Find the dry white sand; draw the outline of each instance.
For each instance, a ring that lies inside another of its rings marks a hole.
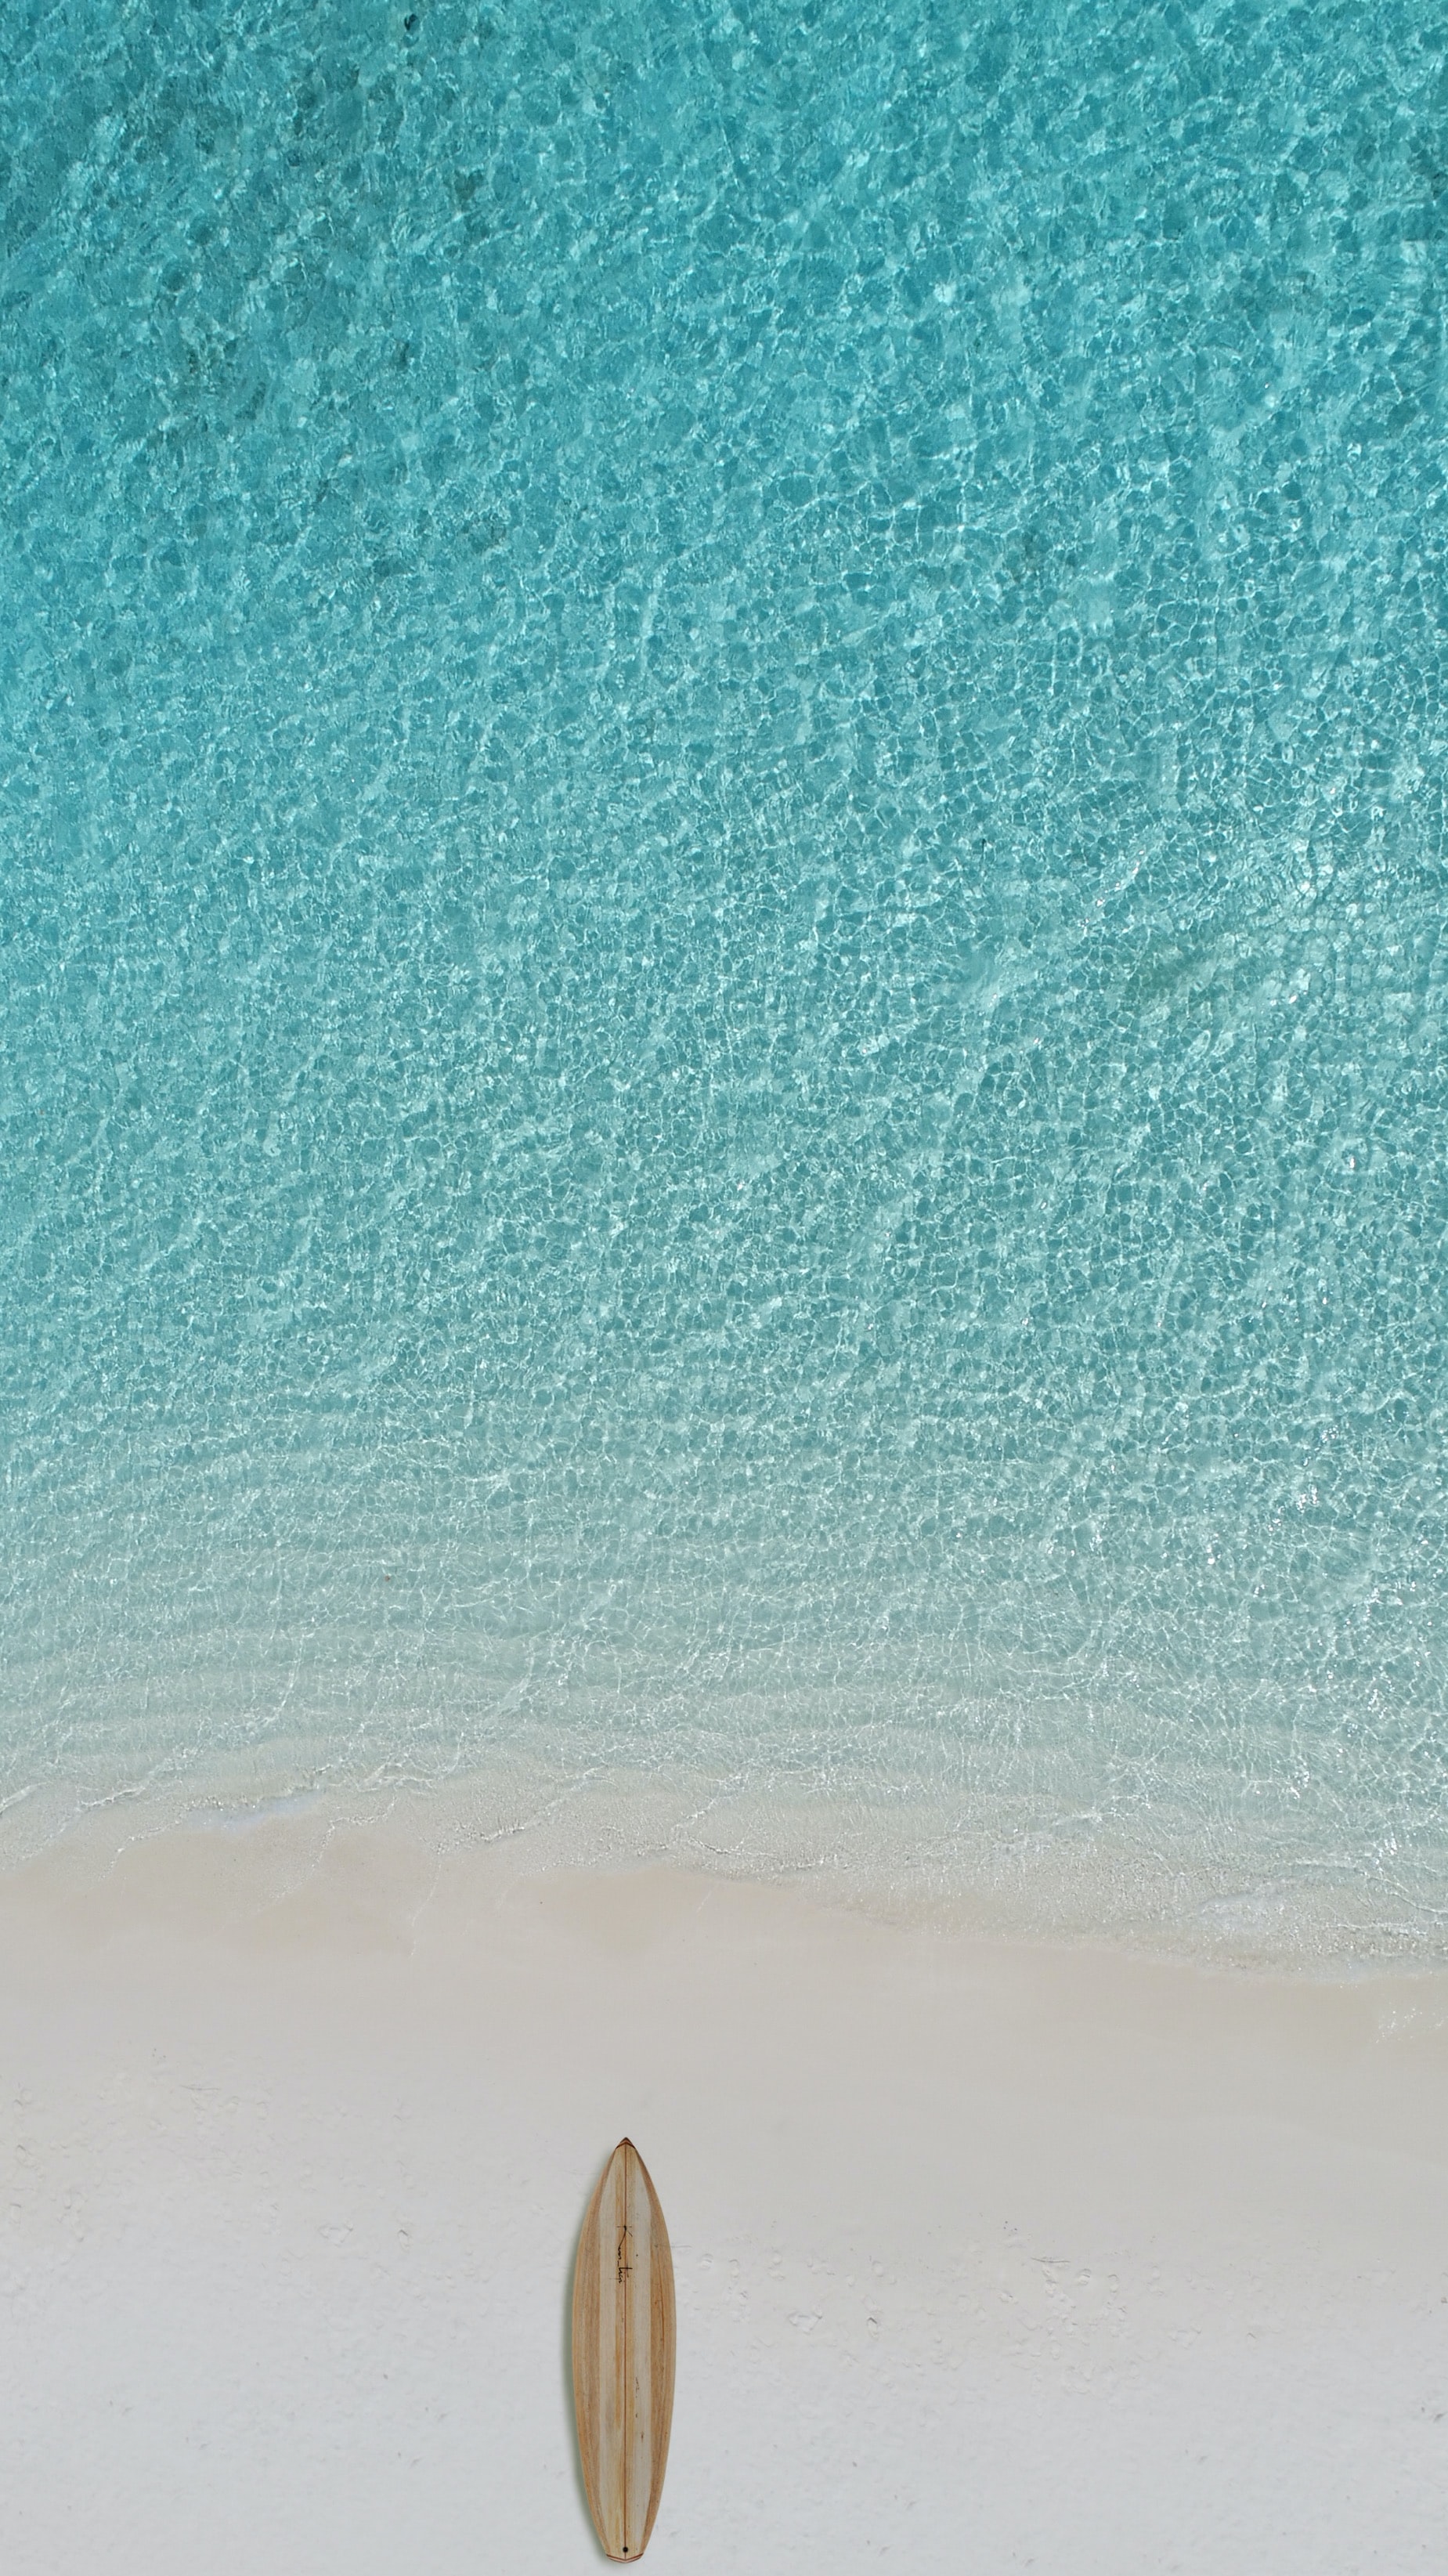
[[[575,2477],[566,2386],[565,2316],[573,2238],[599,2164],[625,2130],[648,2160],[674,2237],[680,2352],[673,2453],[649,2563],[657,2570],[1038,2570],[1038,2576],[1288,2576],[1442,2568],[1448,2548],[1448,1979],[1430,1974],[1315,1983],[886,1925],[779,1890],[673,1873],[529,1875],[520,1851],[431,1856],[415,1832],[275,1819],[242,1834],[172,1830],[117,1853],[78,1841],[0,1879],[0,1998],[6,2173],[0,2384],[0,2555],[13,2576],[148,2576],[583,2568],[599,2563]]]

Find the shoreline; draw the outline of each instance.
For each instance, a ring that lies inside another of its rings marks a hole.
[[[577,1769],[516,1757],[430,1775],[390,1765],[348,1780],[327,1748],[300,1741],[108,1784],[53,1780],[0,1802],[0,1878],[44,1864],[79,1879],[111,1867],[116,1853],[175,1834],[248,1839],[281,1819],[322,1848],[333,1832],[361,1830],[438,1857],[508,1848],[533,1871],[625,1872],[651,1866],[702,1872],[742,1884],[801,1888],[822,1903],[893,1922],[990,1939],[1100,1947],[1134,1957],[1327,1979],[1448,1972],[1448,1888],[1421,1862],[1415,1882],[1404,1862],[1394,1883],[1219,1829],[1207,1845],[1191,1815],[1155,1817],[1135,1838],[1093,1813],[1053,1813],[1023,1796],[938,1796],[905,1782],[865,1792],[704,1773]]]
[[[334,2561],[363,2576],[413,2563],[599,2564],[576,2491],[566,2395],[564,2319],[574,2235],[598,2166],[626,2131],[648,2159],[673,2237],[681,2325],[675,2440],[650,2564],[695,2569],[863,2568],[900,2553],[925,2570],[1033,2564],[1045,2576],[1156,2576],[1163,2566],[1324,2576],[1433,2564],[1448,2457],[1448,1974],[1285,1977],[881,1919],[802,1890],[674,1869],[538,1868],[521,1842],[431,1850],[412,1831],[311,1810],[98,1847],[61,1846],[0,1878],[0,1993],[12,2181],[4,2269],[12,2329],[0,2374],[0,2458],[18,2569],[296,2570]]]

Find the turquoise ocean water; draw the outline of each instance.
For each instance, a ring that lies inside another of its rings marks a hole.
[[[1203,1903],[1352,1918],[1368,1947],[1448,1950],[1448,1404],[1445,291],[1448,263],[1448,24],[1427,5],[646,5],[12,0],[2,94],[0,1400],[5,1488],[0,1786],[14,1816],[237,1767],[280,1782],[503,1775],[561,1781],[666,1788],[880,1830],[962,1872],[1029,1846],[1043,1921],[1054,1863],[1195,1884]]]

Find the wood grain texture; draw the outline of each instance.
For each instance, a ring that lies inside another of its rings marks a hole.
[[[618,2144],[592,2197],[579,2240],[573,2297],[572,2366],[579,2450],[587,2497],[603,2548],[611,2560],[637,2559],[646,2547],[657,2514],[667,2459],[675,2373],[675,2307],[672,2259],[664,2218],[647,2170],[630,2140]]]

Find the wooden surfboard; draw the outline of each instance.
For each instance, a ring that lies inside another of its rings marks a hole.
[[[662,2491],[670,2432],[675,2372],[675,2305],[672,2260],[664,2219],[647,2170],[632,2142],[624,2138],[614,2151],[590,2202],[579,2240],[572,2311],[572,2365],[578,2444],[588,2501],[604,2551],[611,2560],[640,2558],[651,2534]]]

